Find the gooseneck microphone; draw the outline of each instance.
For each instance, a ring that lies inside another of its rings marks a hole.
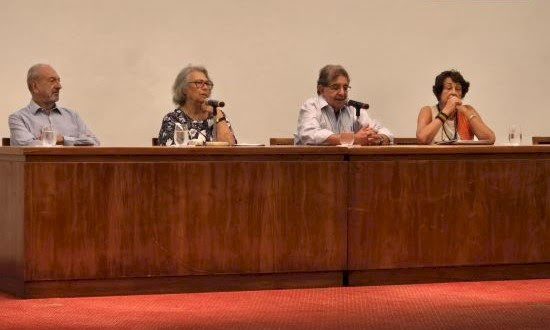
[[[225,105],[226,104],[222,101],[220,101],[213,99],[207,99],[205,103],[210,106],[214,107],[215,108],[220,107],[224,107]]]
[[[360,102],[353,100],[348,100],[347,103],[348,106],[351,106],[355,108],[356,110],[356,116],[359,117],[360,115],[360,109],[369,109],[369,104]]]
[[[360,102],[359,101],[349,100],[348,100],[347,104],[348,106],[352,106],[356,108],[363,109],[369,109],[369,104]]]

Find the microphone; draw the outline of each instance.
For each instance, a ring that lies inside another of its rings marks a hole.
[[[210,106],[214,107],[215,108],[220,107],[224,107],[225,105],[226,104],[222,101],[220,101],[213,99],[207,99],[205,103]]]
[[[359,119],[360,113],[360,109],[368,109],[369,107],[370,106],[366,103],[362,103],[357,101],[352,100],[348,100],[347,105],[350,106],[354,107],[356,110],[356,115]]]
[[[347,104],[348,106],[352,106],[357,109],[369,109],[369,104],[365,103],[363,103],[356,101],[352,100],[348,100]]]

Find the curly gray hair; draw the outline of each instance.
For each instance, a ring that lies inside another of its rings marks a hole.
[[[180,71],[175,80],[172,88],[173,94],[173,102],[178,105],[182,106],[185,104],[187,96],[184,92],[184,87],[188,82],[188,77],[190,73],[196,71],[201,72],[205,74],[208,80],[210,80],[208,73],[205,67],[199,66],[188,65]]]

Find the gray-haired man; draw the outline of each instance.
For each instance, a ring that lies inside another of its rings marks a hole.
[[[60,79],[57,73],[50,65],[44,64],[35,64],[29,70],[27,76],[27,85],[32,97],[31,102],[25,107],[14,113],[9,116],[9,122],[11,145],[16,146],[29,146],[41,144],[42,129],[45,127],[51,127],[57,132],[57,144],[62,145],[72,145],[76,144],[93,145],[99,145],[100,143],[96,136],[89,129],[77,113],[69,109],[57,106],[56,102],[59,100],[59,94],[62,87]]]

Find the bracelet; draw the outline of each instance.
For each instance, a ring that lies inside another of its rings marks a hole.
[[[445,121],[442,116],[438,115],[434,118],[436,118],[440,120],[442,124],[443,126],[445,122]]]
[[[469,116],[468,119],[469,121],[478,116],[474,114],[473,114]]]
[[[448,115],[441,111],[439,114],[439,115],[443,116],[446,121],[449,117]]]

